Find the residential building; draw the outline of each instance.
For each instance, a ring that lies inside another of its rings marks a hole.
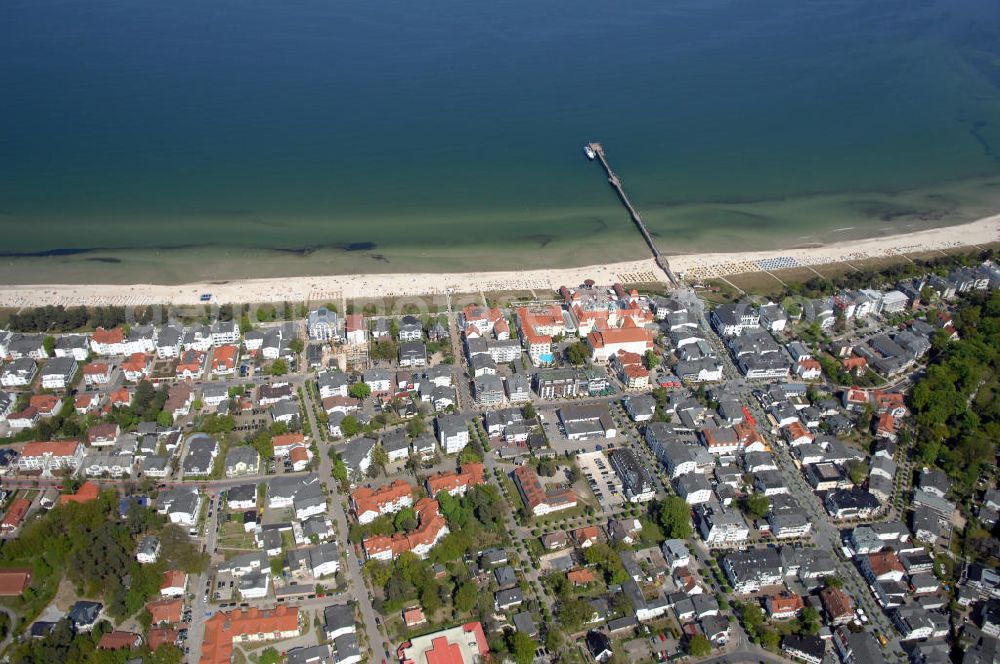
[[[335,341],[340,339],[339,324],[337,313],[324,307],[321,307],[308,313],[307,330],[310,339],[324,341]]]
[[[527,466],[518,466],[513,473],[515,483],[529,511],[536,516],[542,516],[553,512],[571,508],[576,506],[577,500],[575,492],[570,488],[545,489],[534,470]]]
[[[464,417],[457,415],[441,415],[436,418],[436,426],[438,437],[438,441],[445,453],[450,454],[455,454],[462,450],[469,442],[469,435],[468,424]]]
[[[262,610],[252,607],[245,610],[227,612],[219,611],[206,621],[200,664],[229,664],[232,656],[234,644],[281,640],[298,636],[302,631],[300,624],[298,607],[280,605],[270,610]]]
[[[403,480],[396,480],[375,490],[367,487],[359,487],[350,496],[352,508],[360,524],[366,524],[375,520],[379,515],[392,513],[413,505],[413,497],[414,487]]]

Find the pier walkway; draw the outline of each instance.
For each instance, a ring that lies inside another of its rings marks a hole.
[[[590,142],[589,146],[594,152],[607,174],[609,182],[616,191],[620,199],[630,215],[652,253],[656,264],[663,270],[671,284],[676,287],[680,285],[672,271],[666,258],[658,249],[641,216],[628,197],[621,183],[620,179],[611,168],[606,157],[601,144],[596,142]]]

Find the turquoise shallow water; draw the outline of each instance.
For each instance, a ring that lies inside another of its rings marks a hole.
[[[248,258],[287,259],[287,272],[509,267],[512,255],[533,267],[641,255],[642,246],[598,170],[581,155],[584,141],[598,139],[667,251],[791,245],[953,223],[1000,209],[1000,4],[992,0],[757,0],[663,0],[472,3],[449,0],[363,2],[227,0],[154,3],[143,0],[9,0],[0,5],[0,225],[4,233],[2,279],[50,279],[53,274],[145,269],[155,279],[169,262],[198,268],[199,277],[244,274]],[[20,255],[60,253],[42,263]]]

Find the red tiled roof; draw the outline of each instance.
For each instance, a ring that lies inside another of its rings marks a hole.
[[[576,501],[576,496],[572,489],[565,489],[545,490],[534,470],[527,466],[519,466],[514,471],[515,479],[523,494],[530,510],[534,511],[537,506],[544,504],[552,504],[571,503]]]
[[[771,613],[776,614],[782,614],[790,612],[796,612],[805,607],[802,599],[798,594],[792,593],[779,594],[768,598],[768,603]]]
[[[578,569],[576,570],[572,570],[567,573],[567,577],[568,581],[575,585],[586,585],[595,581],[595,575],[588,569]]]
[[[232,653],[233,638],[238,635],[263,634],[298,631],[299,608],[280,605],[273,610],[265,611],[252,607],[245,611],[217,612],[206,622],[200,664],[229,664]]]
[[[108,330],[102,327],[98,327],[92,335],[92,339],[99,344],[115,344],[120,343],[125,339],[124,329],[120,326]]]
[[[351,493],[351,499],[357,516],[369,511],[380,513],[383,506],[396,502],[405,496],[412,495],[415,489],[413,486],[402,480],[397,479],[391,483],[373,490],[363,486]]]
[[[184,572],[179,570],[167,570],[163,576],[163,580],[161,584],[161,591],[170,588],[184,588],[186,585],[188,575]]]
[[[179,637],[179,630],[172,628],[151,628],[148,633],[148,645],[150,649],[154,651],[163,644],[175,644]]]
[[[881,432],[889,433],[890,434],[895,433],[896,426],[895,419],[890,413],[887,412],[880,415],[877,424],[877,429]]]
[[[155,625],[162,623],[177,623],[181,621],[183,602],[182,598],[174,598],[170,599],[161,599],[147,603],[145,607],[152,617],[152,624]]]
[[[404,621],[408,626],[411,625],[419,624],[426,621],[426,618],[423,612],[420,608],[411,608],[404,611],[403,615]]]
[[[439,513],[439,506],[436,500],[428,498],[422,498],[413,507],[419,518],[419,527],[408,533],[396,533],[390,537],[384,536],[372,536],[363,540],[363,547],[369,557],[381,552],[390,551],[396,557],[421,545],[428,545],[435,541],[442,530],[447,527],[446,521]]]
[[[31,457],[42,456],[49,454],[56,457],[69,456],[73,456],[80,443],[75,440],[67,440],[63,441],[39,441],[27,443],[22,449],[21,454],[22,457]]]
[[[97,648],[105,650],[114,650],[133,647],[141,642],[141,637],[135,633],[124,631],[114,631],[102,635]]]
[[[787,425],[787,433],[789,440],[796,440],[804,437],[812,440],[813,437],[801,422],[795,421]]]
[[[904,567],[896,554],[892,551],[869,553],[868,560],[868,565],[876,577],[893,572],[904,572]]]
[[[364,328],[364,320],[362,314],[348,314],[345,320],[346,332],[351,332],[361,330]]]
[[[220,369],[229,369],[235,367],[238,351],[238,347],[234,345],[224,345],[215,349],[213,355],[213,367]]]
[[[86,364],[83,368],[83,373],[86,375],[107,375],[110,371],[110,364],[103,362],[93,362]]]
[[[441,491],[451,491],[463,486],[469,487],[484,483],[484,464],[463,464],[459,472],[441,472],[427,478],[426,482],[430,495],[435,496]]]
[[[98,440],[114,439],[118,435],[119,429],[118,424],[113,423],[101,423],[91,426],[87,431],[88,441],[92,443]]]
[[[833,586],[827,586],[820,591],[820,598],[824,608],[831,617],[835,618],[853,614],[853,612],[849,598],[840,590]]]
[[[303,434],[299,433],[288,433],[272,437],[272,447],[284,447],[299,444],[304,444],[305,438]]]
[[[29,400],[29,406],[35,408],[41,414],[49,414],[53,413],[60,403],[60,398],[54,395],[48,394],[42,394],[38,395],[32,395]]]
[[[122,369],[126,372],[144,372],[149,362],[149,356],[142,352],[138,352],[129,356],[129,358],[122,363]]]

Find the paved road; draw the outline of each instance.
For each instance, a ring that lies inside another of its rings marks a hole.
[[[8,607],[0,606],[0,612],[4,613],[8,616],[9,622],[8,631],[6,636],[2,642],[0,642],[0,652],[2,652],[9,646],[13,639],[18,622],[18,617],[16,613]]]
[[[211,577],[211,570],[189,579],[188,592],[194,594],[194,599],[189,603],[192,618],[188,628],[188,640],[186,644],[190,651],[187,661],[197,661],[200,656],[204,634],[206,614],[210,609],[206,598]],[[218,528],[218,522],[219,512],[218,505],[220,501],[218,494],[210,493],[206,498],[211,501],[209,511],[213,515],[205,520],[205,551],[211,556],[215,553]]]
[[[327,512],[336,525],[338,543],[344,553],[345,569],[351,594],[355,597],[360,608],[365,628],[373,654],[370,661],[376,662],[381,660],[387,651],[391,656],[393,649],[376,621],[376,615],[371,602],[371,596],[366,585],[354,547],[347,540],[349,527],[338,483],[332,478],[332,464],[328,452],[329,444],[320,443],[319,426],[315,416],[315,405],[309,390],[304,390],[305,400],[304,406],[312,428],[319,452],[319,477],[326,483],[331,495],[331,501]]]

